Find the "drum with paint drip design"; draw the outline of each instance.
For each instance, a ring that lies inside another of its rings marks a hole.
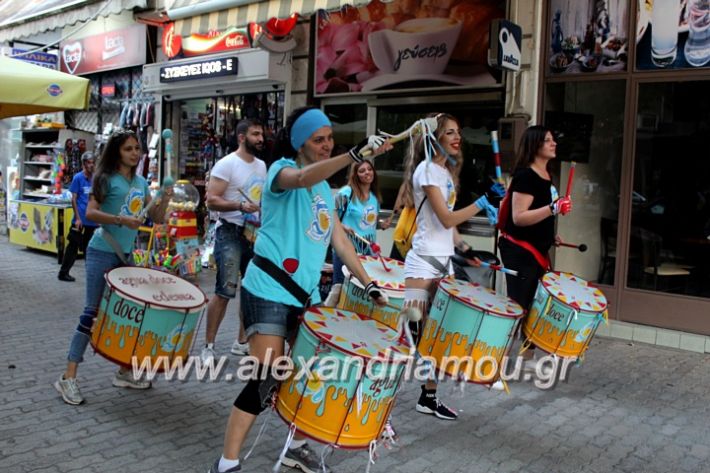
[[[293,423],[298,431],[320,442],[346,448],[367,448],[373,440],[378,439],[392,408],[409,352],[409,346],[401,341],[397,331],[364,316],[334,308],[312,307],[305,312],[291,355],[294,361],[294,370],[290,377],[282,383],[277,396],[276,411],[289,424]]]
[[[386,271],[378,257],[360,255],[360,261],[370,278],[387,294],[389,301],[388,306],[381,307],[376,305],[365,293],[363,284],[351,274],[347,267],[343,266],[344,281],[337,307],[341,309],[352,311],[372,318],[392,328],[397,329],[400,310],[403,306],[405,285],[404,279],[404,263],[393,259],[382,257],[390,271]]]
[[[134,355],[139,366],[145,358],[150,358],[153,366],[161,360],[158,371],[166,370],[165,362],[172,363],[175,358],[188,356],[196,331],[200,316],[206,303],[206,296],[199,288],[176,276],[148,268],[132,267],[120,267],[105,273],[106,286],[92,330],[91,343],[95,350],[104,357],[122,366],[131,367]]]
[[[600,289],[593,286],[585,280],[570,273],[558,272],[548,272],[541,278],[536,291],[536,295],[523,328],[524,335],[538,347],[547,352],[564,357],[578,358],[585,352],[598,327],[599,323],[606,320],[607,301]]]
[[[512,344],[517,323],[524,314],[522,307],[511,299],[497,294],[493,291],[477,283],[471,283],[447,277],[441,280],[433,301],[418,347],[420,355],[434,358],[437,371],[442,371],[455,379],[460,379],[479,384],[492,384],[499,378],[503,360],[509,351]]]

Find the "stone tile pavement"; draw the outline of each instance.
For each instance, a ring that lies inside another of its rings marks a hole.
[[[583,365],[573,367],[568,381],[549,391],[538,390],[529,383],[512,383],[510,395],[469,385],[462,395],[448,382],[439,389],[447,404],[460,410],[460,420],[451,423],[414,412],[419,386],[414,383],[405,384],[393,412],[400,438],[400,445],[390,450],[381,449],[371,472],[404,473],[474,472],[585,473],[622,472],[627,473],[710,472],[710,358],[705,355],[596,337]],[[110,383],[115,367],[101,357],[90,355],[80,369],[79,380],[87,402],[78,408],[64,404],[52,385],[64,368],[69,340],[84,303],[83,260],[79,260],[72,272],[78,282],[66,283],[56,280],[58,265],[53,257],[11,245],[0,235],[0,472],[157,472],[205,472],[221,450],[225,421],[240,386],[237,382],[157,381],[151,391],[139,392],[113,388]],[[270,415],[261,441],[244,465],[244,472],[269,472],[285,440],[288,431],[277,415]],[[367,452],[336,451],[328,462],[337,473],[365,472]],[[217,350],[227,354],[236,329],[235,305],[230,305],[229,315],[218,336]],[[213,286],[213,274],[206,271],[200,279],[201,287],[209,294]],[[258,429],[254,429],[246,444],[250,446]],[[238,358],[229,354],[234,367]]]

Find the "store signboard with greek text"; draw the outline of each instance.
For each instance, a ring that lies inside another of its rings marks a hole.
[[[548,62],[548,70],[551,75],[623,72],[627,69],[629,38],[628,26],[629,0],[551,0],[550,30]]]
[[[315,95],[326,96],[361,93],[385,93],[416,89],[493,87],[500,84],[502,74],[487,65],[489,27],[492,20],[505,17],[505,0],[463,0],[438,4],[423,0],[395,0],[386,3],[374,0],[367,5],[359,8],[347,6],[337,12],[320,11],[317,17],[317,31],[315,55]]]
[[[160,82],[164,83],[208,78],[231,75],[237,75],[238,67],[238,60],[235,56],[234,58],[219,58],[180,64],[181,65],[165,66],[160,68]]]
[[[96,72],[142,65],[146,63],[146,24],[137,24],[127,27],[78,39],[68,39],[60,43],[60,70],[75,75],[87,74]]]

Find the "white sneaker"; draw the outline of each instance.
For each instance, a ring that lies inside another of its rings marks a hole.
[[[128,388],[141,390],[148,389],[153,385],[150,381],[140,378],[134,378],[132,371],[123,372],[120,370],[116,372],[116,373],[112,382],[112,386],[119,387]]]
[[[200,357],[202,362],[204,363],[208,363],[210,359],[214,360],[216,356],[216,354],[215,350],[211,347],[206,346],[202,349]]]
[[[84,402],[84,399],[80,391],[77,380],[74,378],[64,379],[64,375],[60,375],[59,379],[54,384],[55,389],[61,394],[65,403],[72,405],[78,405]]]
[[[231,348],[230,352],[235,355],[248,355],[249,353],[249,346],[248,342],[246,343],[240,343],[238,339],[236,339],[233,344]]]

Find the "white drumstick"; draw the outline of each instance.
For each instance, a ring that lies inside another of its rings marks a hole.
[[[407,139],[416,134],[423,134],[425,126],[434,131],[437,127],[437,117],[428,117],[423,119],[418,120],[407,129],[396,135],[389,135],[388,138],[389,142],[393,144]],[[370,149],[366,149],[360,154],[364,157],[372,155],[374,151]]]

